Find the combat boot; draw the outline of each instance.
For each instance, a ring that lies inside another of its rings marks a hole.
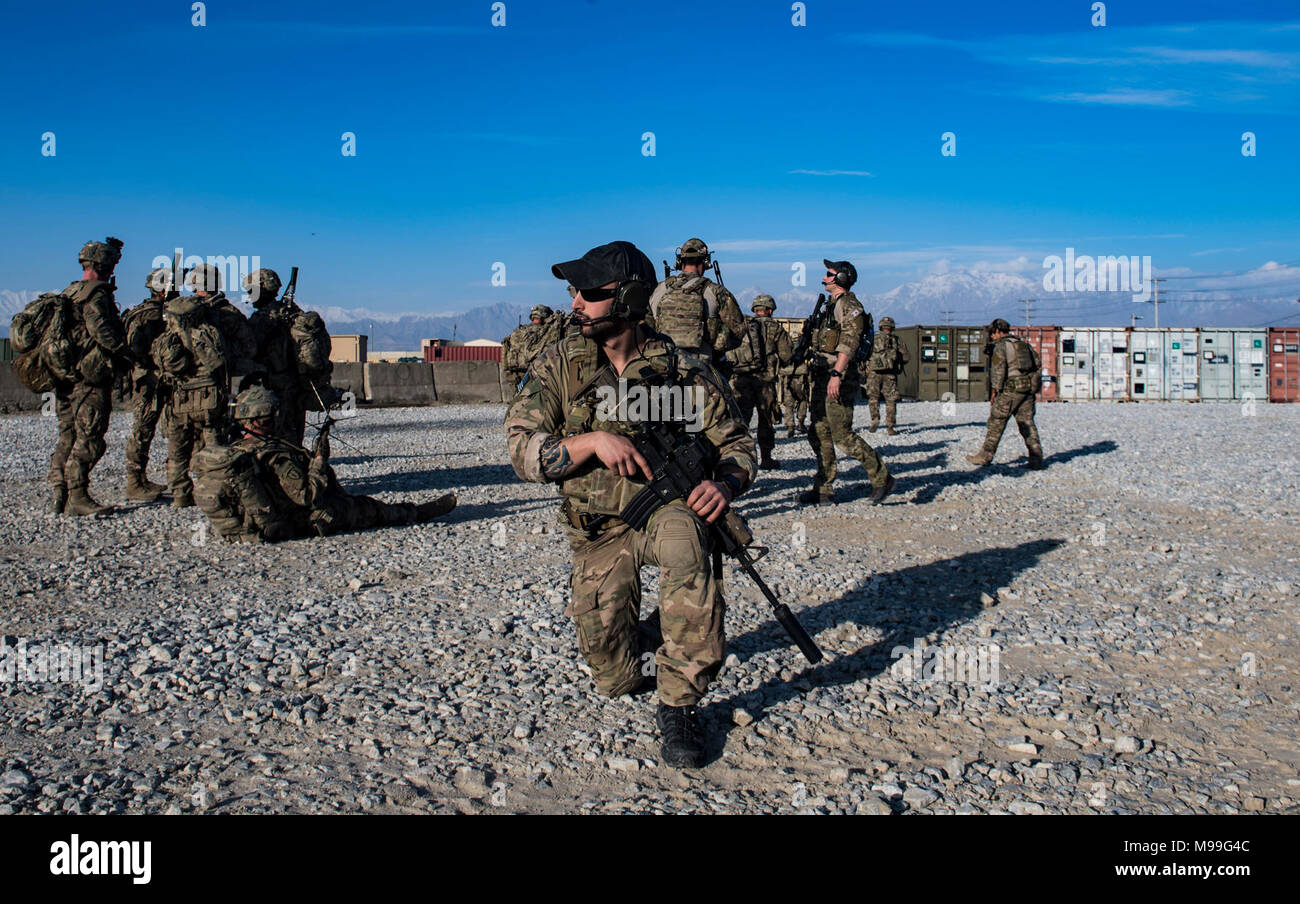
[[[194,500],[192,490],[187,489],[173,490],[172,507],[180,509],[194,506]]]
[[[876,432],[879,426],[879,422],[877,420],[873,420],[868,428],[868,432],[872,433]]]
[[[781,468],[781,464],[772,457],[772,450],[763,450],[761,454],[760,470],[775,470]]]
[[[898,434],[898,432],[893,424],[887,425],[886,435],[893,436]]]
[[[1045,467],[1042,454],[1040,450],[1037,454],[1033,453],[1029,453],[1026,467],[1031,470],[1041,470]]]
[[[679,768],[698,768],[704,766],[706,757],[703,732],[697,707],[690,705],[676,707],[660,704],[657,713],[657,721],[662,739],[661,753],[665,764]]]
[[[992,457],[982,452],[974,454],[965,456],[967,461],[979,467],[989,466],[992,462]]]
[[[440,516],[453,510],[457,504],[457,499],[454,493],[448,493],[436,499],[416,505],[416,523],[425,523],[433,520]]]
[[[49,502],[47,508],[47,512],[51,514],[63,514],[66,506],[68,494],[66,486],[61,485],[51,487]]]
[[[111,506],[102,505],[90,496],[85,486],[69,487],[66,510],[68,513],[78,516],[97,516],[111,514],[115,509]]]
[[[874,489],[870,497],[870,501],[872,505],[878,505],[882,503],[885,498],[894,488],[896,481],[892,475],[887,478],[886,483],[881,486]]]
[[[127,473],[125,496],[129,501],[151,502],[157,499],[164,491],[165,487],[147,480],[142,471],[132,470]]]
[[[833,491],[824,491],[819,488],[815,487],[800,494],[797,498],[798,503],[802,505],[812,505],[833,504]]]

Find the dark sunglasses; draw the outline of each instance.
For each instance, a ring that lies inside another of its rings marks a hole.
[[[828,277],[832,277],[832,278],[836,276],[836,271],[832,271],[828,270],[825,275]]]
[[[598,302],[614,298],[617,293],[617,288],[593,288],[591,289],[583,289],[580,293],[584,300],[588,302]]]

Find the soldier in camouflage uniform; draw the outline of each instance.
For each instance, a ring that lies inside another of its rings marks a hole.
[[[711,254],[702,239],[690,238],[678,249],[675,264],[680,273],[669,277],[655,289],[645,321],[649,328],[669,337],[683,351],[723,365],[723,353],[737,344],[745,329],[745,319],[734,296],[725,287],[713,282],[704,274],[711,264]]]
[[[128,500],[149,502],[158,498],[167,487],[147,480],[147,468],[150,449],[159,420],[167,404],[167,393],[151,356],[152,343],[164,332],[164,308],[166,303],[177,296],[174,286],[174,275],[169,268],[157,268],[148,275],[145,285],[151,296],[123,314],[127,340],[135,363],[131,374],[134,415],[132,431],[126,445],[126,496]]]
[[[736,348],[726,353],[726,359],[732,366],[731,386],[740,410],[742,423],[747,427],[754,412],[758,413],[757,438],[761,456],[760,469],[779,469],[780,465],[772,456],[775,439],[774,423],[777,417],[776,384],[779,368],[790,363],[794,354],[788,332],[772,318],[776,305],[772,295],[758,294],[750,306],[755,316],[747,319],[744,337]]]
[[[1035,421],[1035,393],[1038,387],[1038,373],[1032,348],[1020,338],[1011,335],[1010,324],[999,317],[989,325],[989,335],[993,342],[990,370],[991,403],[985,441],[979,453],[966,456],[968,461],[981,467],[991,464],[1008,421],[1014,417],[1027,449],[1027,467],[1035,470],[1043,468],[1043,452]]]
[[[808,365],[806,361],[793,361],[780,369],[781,377],[784,383],[784,397],[783,402],[784,422],[788,438],[807,431],[806,423],[808,408]]]
[[[705,760],[704,742],[697,706],[725,658],[722,585],[710,565],[711,540],[706,524],[717,520],[756,476],[755,450],[721,379],[708,363],[685,353],[641,324],[656,277],[652,263],[630,242],[615,242],[589,250],[581,259],[554,265],[553,274],[577,286],[574,320],[580,328],[537,358],[507,413],[505,427],[513,467],[522,480],[557,483],[572,554],[571,601],[565,613],[575,621],[579,644],[600,693],[614,696],[646,690],[648,675],[655,675],[660,702],[657,718],[663,742],[663,760],[671,766],[700,766]],[[716,453],[715,479],[702,481],[688,498],[672,501],[655,511],[644,530],[634,530],[617,516],[651,476],[646,462],[629,438],[638,425],[599,405],[600,390],[626,378],[634,390],[666,375],[703,402],[697,417],[702,436]],[[661,639],[649,627],[639,630],[641,565],[658,565]]]
[[[322,436],[311,453],[278,437],[278,396],[264,386],[256,385],[242,391],[234,407],[234,416],[243,436],[231,446],[208,446],[196,457],[196,500],[217,531],[228,540],[246,542],[275,541],[431,521],[456,507],[454,493],[421,504],[387,503],[369,496],[351,495],[343,489],[328,462],[330,451],[327,437]]]
[[[273,269],[259,269],[244,277],[243,288],[251,300],[254,312],[248,323],[254,342],[257,371],[263,373],[265,383],[278,398],[276,435],[296,446],[302,444],[305,431],[307,405],[305,397],[312,390],[304,386],[299,374],[297,346],[291,333],[293,323],[302,310],[293,302],[279,299],[282,281]]]
[[[257,342],[247,317],[228,298],[220,288],[220,270],[212,264],[199,264],[186,275],[186,284],[194,290],[193,298],[200,309],[203,320],[215,327],[222,340],[229,384],[226,388],[227,398],[237,389],[245,376],[255,373],[259,370],[256,360]],[[228,411],[224,409],[223,421],[219,428],[219,434],[223,439],[227,437],[231,428]]]
[[[868,361],[867,392],[871,422],[868,432],[875,432],[879,425],[879,403],[883,396],[886,408],[886,426],[888,435],[896,435],[896,412],[899,399],[898,376],[909,360],[907,350],[894,333],[895,321],[890,317],[883,317],[880,322],[880,331],[875,334],[870,357]]]
[[[858,276],[851,262],[824,260],[828,272],[822,281],[830,298],[820,326],[812,335],[810,369],[810,406],[812,421],[807,434],[818,465],[812,489],[797,497],[800,504],[825,504],[833,502],[833,485],[837,472],[836,445],[861,461],[874,488],[871,504],[881,504],[896,482],[874,449],[853,431],[854,406],[859,394],[858,369],[853,363],[865,326],[865,315],[860,303],[850,289]]]
[[[114,510],[90,497],[88,488],[91,471],[107,449],[105,440],[111,409],[111,395],[115,372],[125,370],[129,361],[129,350],[111,282],[114,268],[120,260],[123,242],[111,237],[104,242],[89,242],[82,247],[78,260],[83,269],[82,278],[60,293],[73,302],[74,338],[81,354],[76,382],[55,385],[58,436],[48,477],[52,490],[49,511],[82,516],[108,514]]]

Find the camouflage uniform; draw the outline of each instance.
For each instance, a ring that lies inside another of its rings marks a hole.
[[[779,467],[771,457],[775,441],[774,424],[778,416],[775,384],[780,366],[789,364],[793,356],[793,348],[787,331],[770,316],[775,304],[770,295],[759,295],[752,306],[756,315],[747,319],[743,338],[738,348],[727,353],[727,360],[734,365],[731,386],[740,410],[741,421],[747,428],[754,411],[758,411],[757,438],[763,467]],[[736,363],[744,359],[752,360],[747,364]],[[767,310],[768,314],[758,314],[758,310]]]
[[[1026,446],[1029,466],[1036,469],[1042,466],[1043,452],[1035,421],[1035,374],[1031,367],[1023,366],[1026,356],[1018,353],[1018,344],[1025,344],[1021,339],[1009,335],[995,341],[990,366],[990,388],[993,393],[985,440],[980,452],[967,458],[974,463],[984,465],[992,462],[1008,421],[1014,417]]]
[[[793,362],[781,369],[781,378],[784,382],[784,423],[788,436],[792,436],[797,432],[805,432],[808,407],[808,371],[807,362]]]
[[[644,531],[635,531],[616,517],[645,481],[621,477],[594,458],[558,482],[573,561],[570,604],[565,613],[575,621],[580,648],[602,693],[613,696],[636,690],[646,676],[639,655],[637,628],[641,603],[640,566],[656,565],[660,568],[659,607],[664,638],[655,658],[659,699],[670,707],[689,706],[701,699],[724,660],[724,606],[721,583],[709,563],[710,538],[705,524],[679,499],[656,510]],[[615,379],[595,341],[571,333],[562,343],[548,347],[534,363],[526,382],[506,412],[505,425],[512,463],[521,480],[546,482],[540,457],[549,439],[602,430],[625,435],[635,433],[635,422],[606,420],[598,407],[597,385],[611,385]],[[676,367],[686,385],[703,388],[706,400],[702,414],[703,435],[718,453],[720,469],[742,478],[742,490],[752,482],[756,469],[754,444],[737,418],[724,384],[711,367],[693,356],[677,353]],[[671,346],[660,337],[649,336],[639,357],[619,377],[633,380],[670,371]]]
[[[147,468],[150,449],[158,423],[167,403],[168,394],[151,357],[152,345],[165,329],[163,312],[165,303],[177,295],[171,288],[170,270],[160,269],[150,273],[145,285],[153,294],[123,315],[128,343],[135,363],[131,374],[134,417],[131,434],[126,443],[127,497],[144,499],[155,498],[164,488],[147,480]]]
[[[810,366],[810,400],[811,422],[808,432],[810,445],[818,463],[813,489],[824,497],[831,496],[837,472],[836,445],[859,460],[866,471],[872,485],[878,489],[886,485],[890,476],[886,466],[872,447],[853,431],[854,406],[860,391],[858,369],[852,364],[865,326],[865,314],[859,301],[851,291],[846,291],[837,298],[828,301],[829,309],[819,329],[814,332],[811,345],[816,355]],[[850,363],[841,378],[839,400],[829,398],[827,391],[830,374],[840,354],[847,355]]]
[[[892,330],[893,320],[889,320],[890,329],[886,330],[882,320],[882,329],[875,334],[871,354],[868,363],[868,373],[866,386],[872,431],[879,425],[879,404],[883,396],[886,409],[886,428],[892,431],[896,424],[897,403],[900,398],[898,386],[898,375],[909,360],[906,348]],[[892,349],[896,353],[896,363],[887,368],[885,354]]]
[[[517,386],[527,371],[527,362],[530,358],[527,353],[530,344],[530,338],[538,329],[538,325],[531,322],[519,326],[504,339],[502,345],[502,366],[512,386]]]
[[[253,299],[254,314],[247,321],[255,349],[256,370],[265,374],[266,385],[278,396],[276,435],[295,446],[302,445],[306,424],[306,396],[311,390],[304,387],[299,375],[297,346],[291,333],[293,322],[303,310],[291,301],[283,301],[277,297],[281,287],[281,280],[274,270],[261,269],[245,277],[245,289]]]
[[[730,291],[701,274],[683,272],[668,277],[654,289],[645,322],[649,328],[669,337],[683,351],[720,364],[725,351],[735,346],[745,329],[745,319],[734,296]],[[678,252],[677,267],[680,271],[684,262],[696,262],[707,271],[711,258],[703,240],[692,238],[683,243]],[[678,299],[686,297],[700,299],[683,309],[673,304],[674,310],[661,312],[665,299],[671,296]]]
[[[53,511],[62,512],[66,502],[71,502],[74,514],[95,514],[112,511],[89,496],[90,473],[106,450],[105,440],[111,409],[111,395],[115,369],[124,367],[129,355],[124,329],[114,298],[114,289],[108,281],[83,279],[72,283],[61,293],[73,302],[74,339],[81,353],[78,371],[80,378],[71,384],[57,384],[55,390],[58,436],[52,456],[48,480],[54,492]],[[93,242],[85,244],[79,256],[79,262],[103,275],[109,275],[120,259],[121,243],[111,238],[107,243]]]
[[[507,337],[503,344],[503,367],[514,386],[518,385],[534,359],[549,345],[559,341],[564,335],[568,325],[567,318],[545,305],[537,305],[530,312],[530,323],[520,326]]]

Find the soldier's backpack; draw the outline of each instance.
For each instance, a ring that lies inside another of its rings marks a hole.
[[[1028,343],[1018,337],[1010,337],[1014,347],[1014,366],[1019,375],[1007,379],[1007,387],[1013,391],[1026,393],[1037,392],[1041,387],[1041,360],[1037,351]]]
[[[318,377],[331,372],[330,349],[331,343],[328,331],[322,317],[316,311],[304,311],[296,316],[290,328],[290,333],[297,349],[299,374],[310,377]]]
[[[669,278],[663,284],[666,290],[653,314],[656,331],[668,336],[680,347],[690,349],[700,349],[708,346],[708,324],[712,313],[704,293],[710,284],[704,277],[695,275],[677,275]]]
[[[123,316],[124,325],[128,347],[137,361],[147,360],[150,356],[152,343],[162,329],[162,308],[158,302],[145,301],[127,310]]]
[[[75,382],[78,378],[78,366],[82,357],[77,335],[79,320],[73,301],[61,293],[44,293],[29,304],[11,320],[10,341],[15,352],[14,371],[20,382],[34,392],[46,392],[54,389],[57,384]]]
[[[217,445],[206,447],[195,456],[196,479],[194,485],[194,500],[221,537],[254,541],[260,538],[258,524],[249,516],[251,511],[272,511],[275,506],[274,497],[259,476],[256,458],[252,453],[230,446]]]
[[[739,345],[726,353],[725,359],[732,367],[733,373],[745,375],[761,374],[766,370],[768,353],[761,323],[755,318],[748,318],[746,322],[746,330],[740,339]]]
[[[898,369],[900,358],[896,337],[888,336],[881,334],[883,340],[878,349],[872,353],[869,364],[872,371],[878,373],[893,373]]]

